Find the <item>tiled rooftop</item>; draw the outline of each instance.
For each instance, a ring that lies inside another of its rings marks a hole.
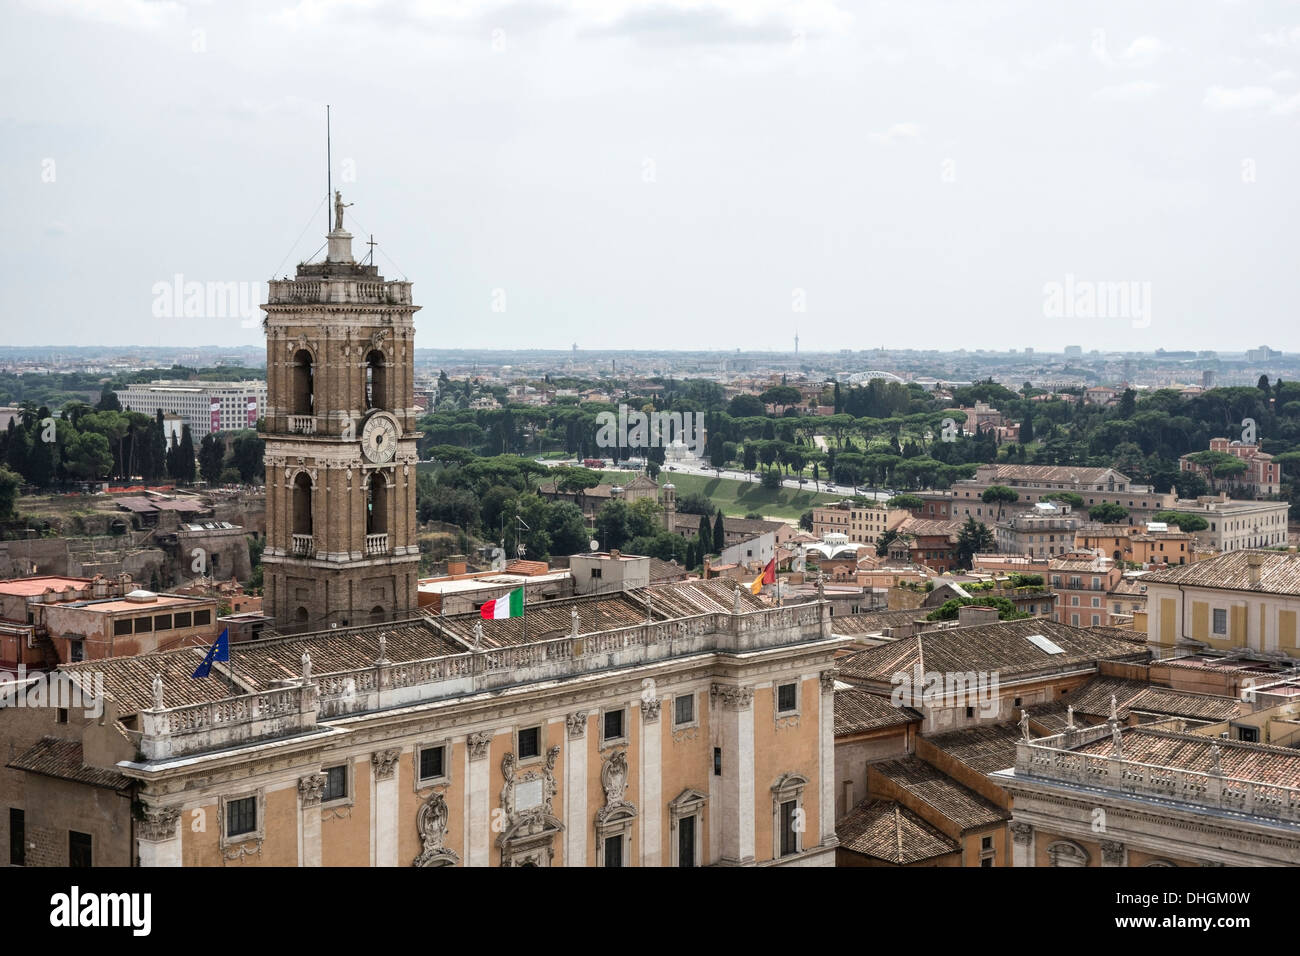
[[[67,740],[46,736],[9,762],[8,766],[15,769],[99,787],[117,789],[125,786],[128,780],[116,770],[84,766],[81,740]]]
[[[927,742],[979,773],[985,774],[1013,766],[1015,762],[1015,745],[1021,735],[1017,726],[1013,724],[999,725],[982,725],[927,737]]]
[[[959,851],[959,844],[895,801],[881,800],[866,800],[854,807],[847,816],[835,825],[841,848],[896,865],[916,863]]]
[[[834,734],[838,737],[921,721],[924,716],[908,707],[894,707],[889,698],[858,688],[837,688],[834,693]]]
[[[1144,576],[1143,582],[1147,584],[1165,584],[1249,591],[1291,595],[1300,595],[1300,554],[1271,551],[1232,551],[1186,565],[1171,566],[1154,571]],[[1258,584],[1251,584],[1249,560],[1252,555],[1262,557]]]
[[[1010,818],[1010,814],[983,797],[949,777],[933,766],[916,757],[907,757],[869,764],[869,772],[882,776],[934,809],[938,813],[964,830],[995,825]]]
[[[894,673],[909,671],[918,663],[928,672],[998,671],[1003,680],[1019,675],[1090,663],[1104,659],[1139,659],[1145,657],[1145,651],[1131,644],[1092,631],[1042,619],[1027,619],[950,629],[928,631],[846,657],[839,664],[842,680],[891,683]],[[1062,653],[1052,655],[1027,638],[1034,635],[1042,635],[1061,648]]]

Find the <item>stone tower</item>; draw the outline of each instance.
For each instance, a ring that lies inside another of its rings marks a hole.
[[[295,278],[270,281],[266,315],[268,392],[264,426],[267,506],[267,537],[264,556],[265,609],[280,630],[289,632],[376,622],[405,616],[416,609],[419,551],[415,533],[416,417],[413,389],[414,311],[410,281],[386,281],[373,264],[359,264],[352,258],[351,235],[342,226],[342,198],[335,192],[335,227],[329,234],[325,261],[298,265]]]

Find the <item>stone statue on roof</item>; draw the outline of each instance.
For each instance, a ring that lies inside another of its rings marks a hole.
[[[1109,720],[1113,722],[1118,722],[1117,701],[1116,695],[1112,694],[1110,700],[1110,711]]]
[[[343,210],[354,203],[343,203],[341,196],[341,191],[335,189],[335,198],[334,202],[335,214],[335,231],[344,231],[343,220]]]
[[[155,710],[164,710],[163,696],[164,690],[162,677],[160,673],[155,673],[152,682],[152,691],[154,707]]]
[[[301,659],[302,675],[302,681],[304,685],[311,683],[312,671],[312,662],[310,653],[305,650],[302,655]]]
[[[1067,731],[1074,731],[1076,728],[1074,722],[1074,709],[1072,705],[1067,705],[1067,725],[1066,727]]]
[[[474,648],[478,649],[482,647],[483,639],[483,629],[481,620],[475,622],[473,631],[474,635]]]
[[[1019,728],[1025,742],[1031,741],[1029,718],[1026,710],[1022,709],[1019,721]]]

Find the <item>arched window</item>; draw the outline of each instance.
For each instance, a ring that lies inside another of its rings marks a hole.
[[[1047,850],[1051,867],[1088,867],[1089,859],[1087,851],[1077,844],[1069,841],[1059,841],[1050,845]]]
[[[293,414],[301,416],[314,414],[314,368],[311,353],[305,349],[300,349],[294,357],[292,380],[293,387],[292,400]]]
[[[313,487],[311,479],[305,472],[301,472],[294,478],[292,510],[292,533],[296,535],[313,535],[312,500]]]
[[[388,484],[383,472],[374,472],[371,477],[367,495],[366,534],[387,534],[388,497]]]
[[[385,620],[386,611],[383,606],[376,605],[371,610],[370,615],[371,623],[379,623]]]
[[[294,616],[295,624],[305,624],[308,619],[308,612],[306,607],[301,606],[296,609]]]
[[[385,357],[382,351],[375,349],[369,352],[366,357],[366,377],[365,396],[367,409],[388,409],[388,397],[386,377]]]

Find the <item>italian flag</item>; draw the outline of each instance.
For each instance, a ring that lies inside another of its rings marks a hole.
[[[524,591],[522,587],[501,598],[484,603],[481,608],[481,618],[488,620],[518,617],[522,617],[524,612]]]

